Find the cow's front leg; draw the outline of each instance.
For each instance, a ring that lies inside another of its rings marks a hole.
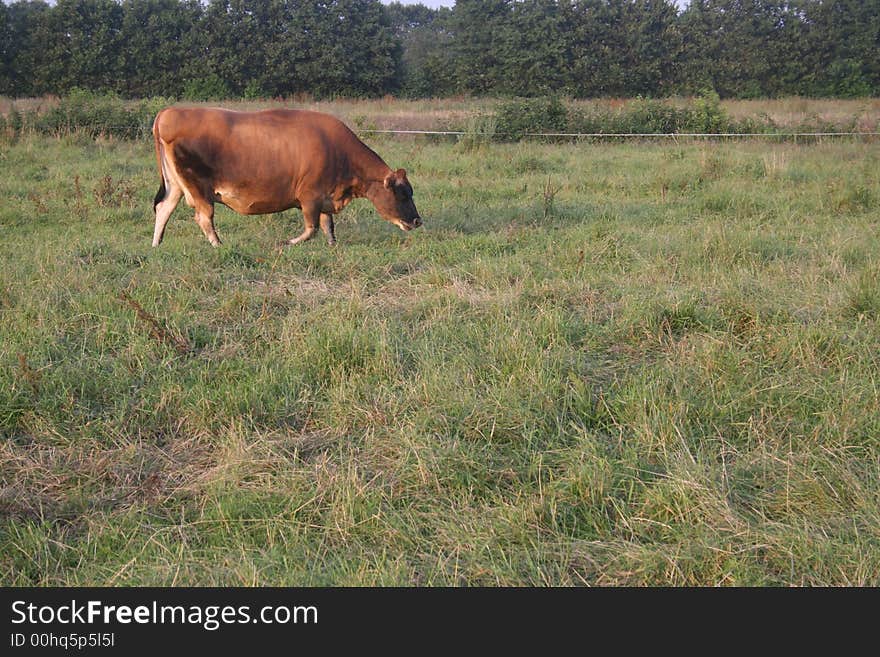
[[[304,242],[312,238],[316,231],[319,223],[320,209],[317,204],[303,204],[302,208],[304,223],[304,229],[301,235],[288,241],[287,244],[294,245]]]
[[[328,244],[331,246],[335,246],[336,242],[335,237],[334,223],[333,216],[327,213],[321,213],[320,218],[320,226],[327,238]]]

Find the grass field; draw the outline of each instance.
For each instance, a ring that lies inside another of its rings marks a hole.
[[[366,200],[353,203],[337,221],[337,249],[318,239],[278,255],[273,245],[301,230],[299,212],[246,218],[219,208],[216,226],[225,246],[212,250],[182,203],[170,223],[162,247],[151,250],[152,199],[158,183],[151,143],[27,137],[0,147],[0,466],[0,584],[12,585],[880,585],[880,148],[877,143],[510,144],[478,147],[403,139],[370,141],[390,165],[407,167],[426,226],[407,235],[380,220]]]

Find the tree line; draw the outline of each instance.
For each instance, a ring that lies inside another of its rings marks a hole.
[[[209,0],[58,0],[53,6],[41,0],[22,0],[0,7],[0,94],[16,97],[64,93],[79,88],[134,97],[161,95],[194,99],[280,97],[306,93],[317,97],[398,95],[418,97],[464,94],[522,96],[561,94],[573,97],[644,96],[658,97],[712,90],[724,97],[799,95],[839,97],[880,95],[880,0],[693,0],[681,11],[672,0],[458,0],[453,8],[430,9],[422,5],[383,4],[376,0]]]

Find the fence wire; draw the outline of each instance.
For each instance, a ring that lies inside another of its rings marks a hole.
[[[356,132],[372,134],[403,134],[464,136],[469,135],[479,137],[507,137],[522,136],[527,137],[582,138],[727,138],[784,137],[788,138],[807,137],[853,136],[880,136],[880,132],[824,132],[782,133],[778,132],[768,133],[565,133],[561,132],[551,133],[523,133],[519,135],[500,133],[484,133],[460,131],[402,130],[380,129],[361,129]]]

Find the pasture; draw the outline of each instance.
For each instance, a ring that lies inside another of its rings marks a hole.
[[[152,143],[25,136],[0,148],[0,584],[25,585],[879,585],[880,568],[880,147],[843,138],[819,143],[460,144],[396,138],[367,139],[389,165],[408,169],[425,226],[406,235],[380,219],[366,200],[356,201],[337,218],[338,248],[329,249],[321,236],[278,254],[274,246],[302,229],[299,211],[247,218],[218,206],[216,222],[224,247],[212,250],[183,203],[173,215],[161,247],[151,250],[152,202],[158,183]]]

